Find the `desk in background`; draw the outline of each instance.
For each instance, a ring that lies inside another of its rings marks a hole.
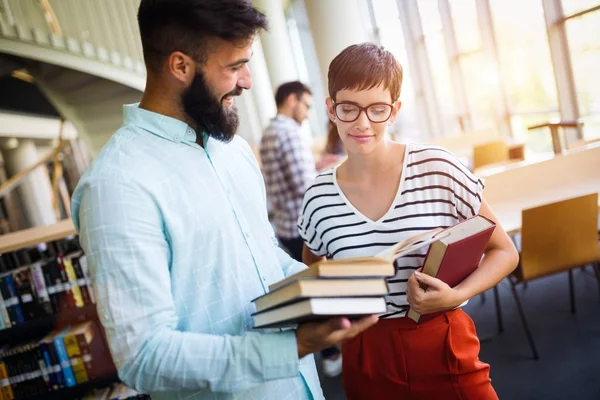
[[[494,211],[505,230],[510,233],[518,232],[521,227],[521,214],[522,210],[582,195],[593,193],[600,193],[600,143],[564,153],[551,158],[536,162],[529,162],[525,161],[504,166],[478,174],[486,179],[486,186],[484,190],[484,197]]]

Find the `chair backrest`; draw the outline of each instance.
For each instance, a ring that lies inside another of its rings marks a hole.
[[[521,270],[520,279],[524,281],[566,270],[597,261],[599,257],[598,242],[598,192],[522,211],[522,233]]]
[[[489,143],[477,145],[473,147],[473,170],[486,165],[505,161],[509,159],[509,149],[507,144],[501,140],[497,140]]]

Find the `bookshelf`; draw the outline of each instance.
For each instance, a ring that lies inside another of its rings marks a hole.
[[[14,325],[0,329],[0,348],[7,344],[7,349],[16,348],[30,342],[36,342],[48,333],[62,330],[88,321],[93,323],[90,328],[94,338],[93,343],[88,349],[93,363],[94,376],[90,376],[90,380],[68,387],[63,387],[33,396],[40,386],[32,386],[28,396],[23,397],[29,388],[24,391],[20,388],[28,382],[33,382],[34,378],[15,383],[20,389],[19,399],[49,400],[54,399],[78,399],[93,389],[101,389],[119,382],[118,376],[108,348],[108,344],[97,314],[96,306],[92,298],[83,296],[83,289],[80,288],[83,304],[69,302],[58,309],[52,305],[54,313],[33,319],[29,313],[29,318],[23,317],[24,321],[15,324],[13,316],[9,317]],[[34,248],[41,243],[47,244],[78,235],[71,220],[67,219],[51,225],[18,231],[0,236],[0,254],[7,257],[12,252],[18,253],[30,248]],[[28,264],[21,264],[0,274],[0,278],[6,283],[7,276],[14,280],[22,270],[32,271],[36,260],[29,260]],[[24,287],[16,284],[13,289],[13,297],[16,289],[19,304],[25,316],[25,304],[31,304],[31,300],[24,300],[28,292],[19,291]],[[24,365],[26,369],[31,367],[31,358],[24,358],[18,361],[13,360],[21,353],[13,353],[12,358],[13,371],[8,376],[17,376],[13,365]],[[76,282],[72,276],[67,276],[69,284],[63,281],[63,286],[85,288],[89,283],[82,285],[83,276],[77,275]],[[44,270],[42,280],[49,284],[47,272],[56,267],[40,267],[40,271]],[[31,272],[31,289],[37,292],[38,288],[33,283],[33,272]],[[81,266],[73,260],[69,265],[79,265],[78,269],[81,273]],[[66,269],[67,261],[58,262]],[[47,265],[58,265],[48,261]],[[59,293],[59,291],[51,292],[47,285],[49,293]],[[36,302],[42,298],[34,296]],[[75,267],[69,266],[70,270],[75,271]],[[72,251],[65,247],[62,251]]]
[[[40,243],[49,242],[77,234],[73,222],[69,219],[65,219],[56,224],[22,230],[6,234],[0,236],[0,254],[9,252],[36,245]]]

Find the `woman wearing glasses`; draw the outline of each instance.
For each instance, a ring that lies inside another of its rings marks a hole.
[[[305,195],[299,229],[304,241],[303,261],[308,264],[322,259],[372,255],[421,231],[453,225],[462,220],[480,214],[496,222],[497,226],[479,268],[458,286],[451,288],[443,282],[420,273],[426,250],[396,260],[397,275],[388,280],[390,292],[386,299],[388,308],[377,324],[343,345],[343,383],[348,399],[498,399],[489,379],[489,365],[478,360],[479,345],[472,319],[458,307],[472,297],[494,286],[515,268],[519,257],[516,250],[482,196],[483,182],[474,176],[451,154],[439,147],[393,142],[387,138],[388,126],[393,123],[401,107],[399,100],[403,69],[390,52],[375,43],[349,46],[332,61],[328,73],[330,98],[326,100],[329,117],[336,125],[348,156],[341,165],[320,174]],[[405,317],[409,305],[422,314],[448,309],[443,315],[420,325]]]

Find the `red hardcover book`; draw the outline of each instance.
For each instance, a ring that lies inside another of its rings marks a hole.
[[[446,282],[450,287],[454,287],[464,280],[478,267],[495,227],[494,223],[487,218],[477,215],[442,231],[438,234],[439,240],[431,244],[425,259],[422,272]],[[406,315],[418,323],[425,322],[441,315],[444,311],[421,315],[411,308]]]

